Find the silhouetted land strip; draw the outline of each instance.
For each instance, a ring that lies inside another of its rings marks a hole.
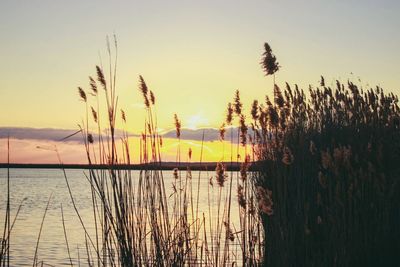
[[[115,169],[128,170],[172,170],[175,168],[182,170],[187,170],[187,167],[194,171],[199,170],[203,171],[205,170],[214,171],[216,167],[217,163],[215,162],[198,163],[196,162],[188,163],[180,162],[182,163],[170,162],[163,162],[161,163],[139,164],[120,164],[112,166],[114,170]],[[110,165],[98,164],[90,164],[92,165],[84,164],[27,164],[13,163],[9,164],[5,163],[0,163],[0,168],[20,168],[53,169],[62,169],[60,168],[69,169],[107,169],[112,167]],[[240,164],[235,162],[231,163],[223,163],[227,171],[240,171]],[[257,164],[252,164],[249,169],[251,171],[257,170]]]

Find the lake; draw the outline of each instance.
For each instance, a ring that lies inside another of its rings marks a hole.
[[[86,255],[84,231],[73,208],[62,170],[56,169],[10,169],[11,207],[11,221],[22,201],[22,207],[11,234],[10,266],[32,266],[39,231],[46,205],[50,195],[52,195],[51,201],[45,219],[38,249],[38,256],[39,262],[43,261],[43,266],[70,266],[63,229],[61,211],[61,204],[63,209],[68,240],[74,265],[86,266],[85,255]],[[66,172],[76,204],[90,235],[94,235],[92,203],[90,185],[85,175],[89,170],[67,169]],[[215,221],[217,212],[215,211],[219,190],[215,182],[213,187],[209,187],[209,179],[215,172],[200,172],[200,205],[199,210],[207,214]],[[0,169],[0,226],[1,234],[3,233],[7,194],[7,169]],[[173,192],[172,185],[174,179],[172,171],[163,171],[167,197]],[[240,226],[238,206],[236,201],[232,201],[232,223],[238,230]],[[198,172],[192,171],[193,185],[197,186]],[[139,176],[139,171],[131,171],[134,184]],[[234,184],[232,194],[234,200],[236,200],[237,193],[235,183]],[[211,215],[209,213],[208,199],[210,199]],[[223,190],[227,190],[228,186],[224,186]],[[210,188],[210,198],[207,196]],[[238,174],[235,171],[234,176]]]

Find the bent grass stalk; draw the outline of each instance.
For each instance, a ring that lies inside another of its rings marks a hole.
[[[38,235],[38,237],[35,250],[33,262],[33,267],[37,266],[38,262],[37,261],[37,256],[39,245],[41,235],[44,223],[45,218],[47,213],[50,202],[53,194],[51,193],[47,202],[46,206],[42,219]]]

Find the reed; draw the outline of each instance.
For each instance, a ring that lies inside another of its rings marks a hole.
[[[38,260],[38,252],[41,235],[44,224],[45,219],[48,209],[50,203],[52,198],[52,194],[51,193],[47,202],[46,206],[42,219],[39,231],[36,245],[33,262],[33,267],[39,265]]]
[[[267,97],[264,105],[258,105],[259,117],[255,129],[256,142],[254,146],[259,171],[255,177],[258,203],[265,232],[264,261],[265,266],[395,266],[399,261],[398,253],[400,246],[400,228],[396,225],[400,220],[400,169],[398,165],[400,158],[400,113],[397,96],[385,93],[381,87],[366,90],[350,81],[346,84],[336,81],[335,87],[327,86],[322,76],[320,85],[315,88],[310,87],[308,95],[296,85],[293,90],[287,83],[284,92],[274,83],[274,104]],[[263,66],[267,75],[275,74],[276,67],[271,62]],[[267,54],[272,52],[268,45]]]
[[[6,193],[7,197],[6,202],[6,208],[4,216],[4,227],[2,236],[0,239],[0,267],[10,266],[10,260],[11,234],[17,219],[23,206],[23,202],[27,199],[26,198],[22,199],[16,210],[13,220],[11,222],[11,199],[10,201],[11,194],[10,173],[10,169],[8,166],[7,171],[7,179],[6,188],[7,186]],[[10,138],[8,135],[7,142],[7,163],[10,164]]]
[[[171,185],[165,185],[163,172],[161,168],[161,156],[162,138],[159,133],[157,124],[156,99],[143,77],[139,75],[139,90],[142,96],[146,111],[140,145],[136,150],[140,152],[140,163],[144,166],[137,176],[133,171],[117,169],[118,164],[131,165],[131,147],[128,133],[123,128],[121,141],[115,134],[118,106],[118,98],[116,92],[116,68],[117,56],[112,60],[112,52],[108,44],[108,50],[110,61],[108,78],[103,67],[96,66],[97,81],[90,77],[89,82],[91,94],[87,94],[83,88],[78,88],[80,98],[84,103],[86,112],[85,118],[80,125],[89,165],[94,164],[107,165],[107,169],[90,169],[87,175],[92,191],[93,218],[95,234],[92,238],[85,229],[87,260],[94,266],[181,266],[185,265],[224,266],[228,264],[238,264],[239,259],[247,265],[255,265],[260,256],[250,251],[247,247],[249,232],[256,219],[251,219],[251,224],[247,224],[246,212],[242,207],[240,211],[242,223],[233,226],[230,220],[233,185],[233,172],[229,181],[224,162],[218,164],[214,175],[205,170],[207,178],[211,176],[217,183],[216,187],[201,176],[203,171],[198,172],[198,179],[194,183],[192,172],[188,166],[184,174],[181,170],[183,166],[181,149],[179,144],[182,124],[175,113],[174,122],[178,143],[176,156],[177,168],[172,172],[175,178]],[[201,192],[199,187],[207,182],[208,192],[208,210],[200,210],[199,205]],[[101,107],[98,98],[105,98],[108,120],[105,127],[100,122]],[[128,125],[129,119],[122,109],[120,113],[121,125]],[[239,257],[234,241],[239,242],[243,254]],[[237,95],[235,109],[237,112],[242,105]],[[165,186],[172,186],[173,190],[172,195],[167,195]],[[192,161],[192,152],[190,148],[187,155],[188,162]],[[246,197],[250,195],[250,187],[246,185]],[[92,129],[97,129],[97,138],[93,137]],[[217,205],[210,204],[216,197]],[[81,219],[82,228],[88,228]],[[99,82],[103,91],[97,90]],[[260,244],[260,238],[253,244]],[[73,201],[73,194],[70,190],[70,196]],[[199,162],[203,161],[201,152]],[[121,142],[122,150],[117,147]],[[241,125],[244,129],[244,117]],[[150,163],[153,167],[147,168]],[[80,211],[75,210],[78,216]]]
[[[8,167],[7,169],[7,198],[5,218],[3,233],[1,241],[0,254],[0,265],[3,266],[9,266],[10,250],[11,225],[10,216],[11,211],[10,206],[10,171]],[[7,143],[7,159],[8,165],[10,162],[10,141],[8,136]]]

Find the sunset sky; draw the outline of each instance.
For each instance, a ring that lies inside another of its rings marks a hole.
[[[134,134],[142,130],[144,109],[138,87],[138,75],[142,74],[148,85],[155,92],[159,125],[164,131],[173,128],[173,114],[178,113],[184,127],[195,129],[203,127],[218,127],[223,122],[227,102],[231,100],[236,89],[240,90],[247,112],[252,99],[263,100],[265,95],[272,93],[272,78],[264,76],[259,64],[264,42],[268,42],[282,67],[276,78],[278,84],[284,86],[284,82],[296,83],[305,89],[310,85],[317,85],[320,75],[324,75],[328,85],[337,79],[344,81],[351,79],[365,87],[379,85],[388,90],[400,95],[400,34],[399,1],[174,1],[44,1],[1,0],[0,5],[0,28],[1,32],[0,53],[0,136],[13,127],[68,129],[76,129],[84,114],[84,105],[78,98],[77,85],[88,90],[88,75],[95,75],[95,65],[107,65],[106,36],[116,34],[118,41],[118,64],[117,93],[119,97],[119,107],[125,110],[128,122],[127,129]],[[43,162],[52,161],[52,155],[40,157],[35,148],[38,140],[19,138],[14,140],[14,162]],[[58,144],[66,149],[65,157],[74,161],[74,146],[81,148],[81,144],[72,142]],[[5,138],[0,141],[0,163],[5,161]],[[209,160],[218,160],[217,156],[210,153]],[[40,139],[41,143],[55,140]]]

